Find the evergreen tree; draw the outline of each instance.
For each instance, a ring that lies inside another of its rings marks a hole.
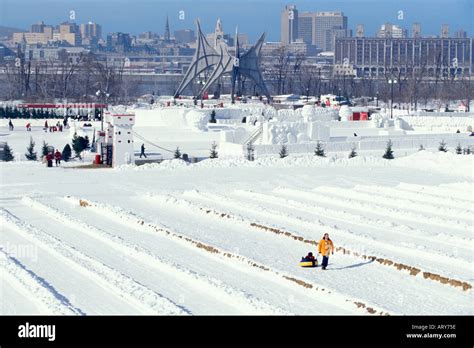
[[[390,139],[387,143],[386,150],[383,156],[383,158],[388,159],[394,159],[394,157],[392,147],[392,142]]]
[[[42,152],[42,156],[46,156],[48,153],[48,145],[43,139]]]
[[[462,154],[462,148],[459,142],[456,148],[456,154]]]
[[[424,147],[421,143],[418,151],[422,151],[426,149]]]
[[[216,149],[217,149],[217,145],[214,141],[211,145],[210,156],[211,160],[212,159],[218,158],[218,153]]]
[[[14,156],[12,150],[8,144],[9,143],[5,143],[4,147],[3,160],[4,161],[9,162],[7,161],[12,161],[14,160]]]
[[[351,151],[348,157],[351,158],[353,158],[357,156],[358,155],[356,151],[355,152],[355,147],[353,147],[352,146]]]
[[[284,144],[282,144],[279,153],[280,158],[284,158],[288,156],[287,146]]]
[[[320,141],[318,141],[315,150],[315,155],[318,156],[322,157],[326,157],[325,149]]]
[[[179,147],[177,147],[174,153],[174,158],[177,159],[181,158],[181,153],[179,149]]]
[[[12,118],[19,118],[20,112],[17,108],[16,106],[13,110],[12,115],[11,119]]]
[[[443,139],[440,143],[439,148],[438,146],[438,150],[442,152],[446,152],[448,151],[447,148],[446,144]]]
[[[37,159],[37,153],[34,151],[35,143],[32,138],[31,136],[30,138],[30,142],[28,147],[27,148],[27,153],[25,153],[25,156],[27,159],[28,160],[36,161]]]
[[[88,140],[87,136],[85,137],[77,136],[77,134],[75,133],[72,140],[72,148],[74,151],[76,155],[79,159],[82,159],[81,154],[87,147],[88,145]]]
[[[71,148],[69,144],[66,144],[63,149],[61,156],[62,160],[64,160],[66,162],[70,160],[72,152]]]
[[[249,142],[247,145],[247,160],[252,161],[254,161],[255,157],[254,152],[255,149],[252,143]]]

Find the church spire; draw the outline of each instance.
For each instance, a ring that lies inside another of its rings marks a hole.
[[[168,14],[166,18],[166,23],[164,36],[164,40],[166,41],[170,41],[170,29],[169,25]]]

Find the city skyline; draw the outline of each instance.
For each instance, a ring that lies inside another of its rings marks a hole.
[[[300,12],[332,11],[342,11],[348,18],[348,28],[355,32],[357,24],[364,24],[366,36],[375,36],[377,30],[387,21],[410,31],[413,22],[421,23],[423,36],[440,35],[441,24],[449,24],[451,36],[462,27],[471,37],[473,30],[469,15],[473,9],[473,4],[466,0],[449,1],[445,0],[434,0],[439,6],[449,8],[450,17],[446,17],[444,13],[436,14],[429,14],[422,10],[425,0],[412,1],[414,0],[385,1],[363,0],[353,4],[348,0],[340,0],[330,2],[300,0],[292,1],[268,0],[229,2],[216,6],[220,2],[215,0],[200,0],[202,6],[196,7],[194,2],[187,0],[176,1],[164,0],[155,1],[141,0],[135,2],[131,5],[123,0],[110,0],[100,3],[84,0],[50,1],[51,6],[40,6],[32,0],[0,0],[0,25],[28,30],[31,25],[41,20],[53,26],[66,21],[73,21],[79,24],[92,21],[101,25],[103,36],[110,32],[126,32],[135,35],[149,30],[163,35],[167,15],[169,19],[171,32],[182,29],[195,29],[195,19],[200,18],[205,32],[212,32],[218,17],[222,19],[225,33],[233,33],[239,26],[239,32],[248,34],[251,41],[255,41],[259,33],[265,31],[267,35],[267,41],[280,41],[280,15],[285,5],[294,4]],[[137,23],[135,15],[142,15],[141,20]],[[261,15],[263,8],[268,15],[263,18]],[[203,10],[215,7],[215,11]],[[70,19],[71,11],[75,15]],[[371,11],[367,12],[369,4]],[[29,11],[24,11],[26,5]]]

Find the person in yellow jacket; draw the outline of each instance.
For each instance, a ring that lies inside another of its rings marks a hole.
[[[320,241],[318,245],[318,253],[322,255],[323,257],[322,266],[322,270],[325,270],[328,264],[329,259],[329,255],[334,253],[334,247],[333,243],[329,237],[329,233],[325,233],[323,237]]]

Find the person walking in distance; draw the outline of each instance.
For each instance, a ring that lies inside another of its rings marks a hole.
[[[59,166],[60,164],[61,158],[62,156],[58,149],[56,149],[56,153],[55,151],[54,155],[56,166]]]
[[[45,157],[47,165],[47,167],[51,167],[53,166],[52,163],[53,155],[50,153],[48,153]]]
[[[140,157],[141,159],[143,155],[146,159],[147,157],[145,153],[145,147],[143,143],[141,146],[141,150]]]
[[[318,245],[318,252],[323,256],[322,265],[322,270],[326,270],[327,265],[328,267],[329,255],[334,253],[334,247],[333,243],[329,237],[329,233],[325,233],[323,237],[320,241]]]
[[[12,131],[14,130],[14,126],[10,118],[9,123],[9,130]]]

